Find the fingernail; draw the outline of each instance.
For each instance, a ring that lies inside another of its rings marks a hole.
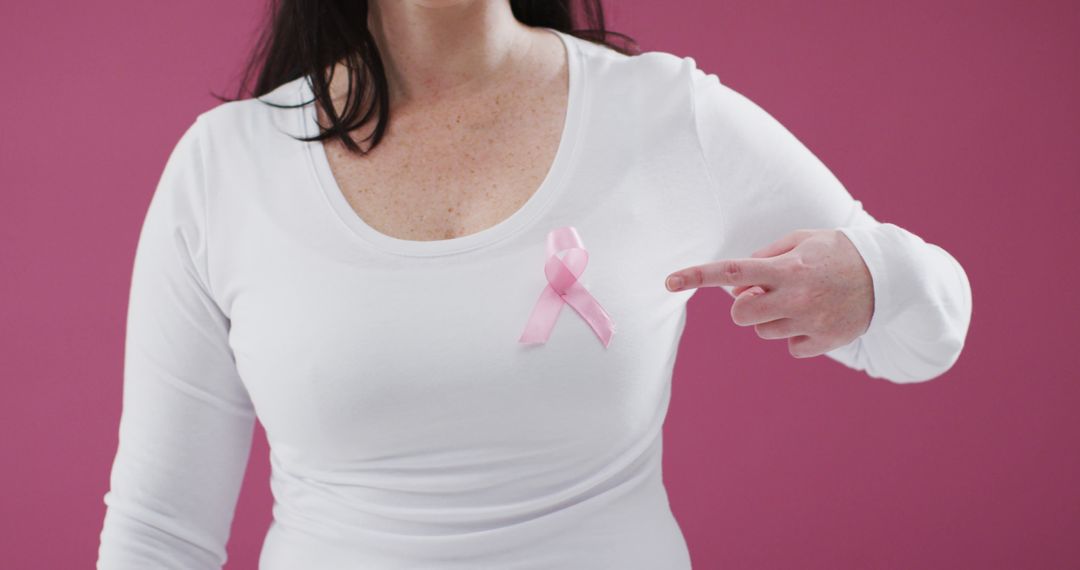
[[[681,288],[684,283],[684,279],[680,276],[669,276],[667,280],[669,290],[677,290]]]

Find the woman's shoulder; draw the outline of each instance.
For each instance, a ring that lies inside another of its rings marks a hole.
[[[659,79],[673,79],[686,72],[688,67],[697,67],[693,57],[679,55],[665,50],[647,50],[632,54],[623,53],[610,46],[583,38],[574,38],[584,59],[595,73],[604,73],[629,80],[648,81],[655,81]]]
[[[642,51],[632,54],[622,53],[609,46],[578,37],[577,41],[586,69],[586,82],[590,91],[601,92],[606,105],[616,104],[641,106],[636,111],[648,112],[652,115],[666,105],[673,105],[672,109],[687,108],[692,86],[691,80],[698,65],[694,58],[659,49]]]
[[[269,146],[288,140],[281,137],[300,136],[302,128],[303,107],[297,105],[303,104],[302,91],[302,81],[306,78],[300,77],[281,84],[266,94],[221,102],[202,112],[196,117],[196,121],[203,123],[205,144],[218,150],[225,150],[233,148],[245,148],[253,150],[264,150]]]

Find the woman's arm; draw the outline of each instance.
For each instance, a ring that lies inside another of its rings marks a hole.
[[[827,167],[785,127],[754,102],[720,82],[717,76],[698,69],[693,58],[684,57],[691,85],[695,124],[702,157],[720,208],[722,259],[743,258],[796,229],[838,228],[855,245],[873,279],[874,310],[868,330],[849,344],[824,353],[829,357],[870,376],[898,383],[920,382],[940,376],[955,363],[965,342],[972,308],[971,289],[965,270],[947,251],[894,224],[880,222],[865,211]],[[723,286],[730,294],[734,287]]]
[[[110,570],[159,568],[194,569],[220,568],[226,559],[226,544],[251,445],[255,413],[237,372],[227,340],[228,321],[211,296],[206,264],[205,197],[200,141],[201,125],[198,118],[181,138],[169,158],[146,213],[135,254],[128,309],[124,359],[123,408],[119,426],[119,445],[111,471],[110,488],[103,498],[107,508],[101,533],[97,568]]]

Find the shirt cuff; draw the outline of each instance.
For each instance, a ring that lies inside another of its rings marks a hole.
[[[899,281],[904,276],[901,272],[894,270],[891,257],[896,257],[899,253],[895,251],[896,243],[885,239],[884,233],[890,230],[886,227],[895,225],[884,223],[872,226],[851,226],[838,228],[852,243],[861,256],[871,275],[873,288],[873,311],[869,326],[863,334],[869,334],[885,326],[896,314],[898,310],[897,289],[903,286]]]

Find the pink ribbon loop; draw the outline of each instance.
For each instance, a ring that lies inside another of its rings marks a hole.
[[[564,304],[570,305],[589,325],[605,347],[609,345],[615,331],[614,321],[578,279],[588,263],[588,253],[574,226],[567,226],[551,230],[547,237],[544,271],[547,283],[541,292],[519,340],[523,343],[546,343]],[[561,259],[558,254],[564,251],[566,255]]]

